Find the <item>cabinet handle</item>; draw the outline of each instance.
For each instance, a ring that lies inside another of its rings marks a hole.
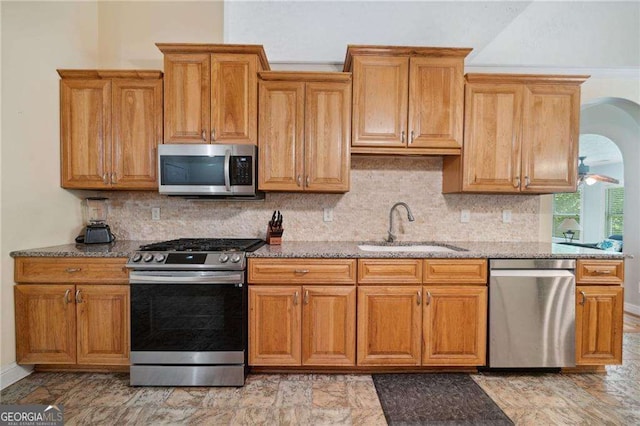
[[[71,290],[70,289],[66,289],[64,297],[64,302],[65,304],[69,304],[71,301],[69,297],[70,295]]]
[[[584,291],[580,291],[581,297],[582,295],[582,301],[581,299],[580,305],[584,306],[586,302],[586,295]]]
[[[297,290],[294,294],[294,298],[293,302],[294,306],[297,305],[298,305],[299,292]]]
[[[305,290],[304,297],[304,304],[308,305],[309,301],[309,291],[307,290]]]
[[[83,301],[81,297],[81,291],[78,289],[75,294],[75,299],[77,304],[83,303]]]
[[[301,175],[297,175],[297,186],[301,186],[301,179],[302,179]]]
[[[206,131],[203,129],[201,133],[201,137],[203,141],[203,142],[207,142],[206,137]]]
[[[405,141],[405,131],[402,131],[401,134],[401,142],[404,143]]]
[[[530,181],[529,176],[525,176],[525,188],[528,188],[530,184]]]
[[[108,180],[108,174],[106,173],[104,173],[102,177],[103,182],[104,184],[108,184],[109,183]]]
[[[513,184],[514,188],[519,188],[520,186],[520,176],[516,176],[515,179],[515,183],[514,186]]]
[[[415,136],[413,129],[410,133],[410,137],[409,144],[412,144],[414,142]]]
[[[116,184],[117,182],[117,173],[113,172],[112,174],[111,172],[111,182],[112,184]]]
[[[299,274],[306,274],[310,272],[308,269],[296,269],[295,268],[294,273]]]
[[[310,178],[307,174],[305,181],[306,181],[306,186],[309,186],[310,184]]]
[[[421,304],[421,300],[422,296],[421,295],[421,291],[418,290],[417,293],[417,305],[420,305]]]
[[[431,295],[429,291],[427,291],[427,296],[426,305],[430,305],[431,303]]]
[[[600,275],[607,275],[612,274],[612,271],[610,270],[597,270],[596,269],[595,274]]]
[[[212,129],[211,132],[211,141],[215,141],[215,129]]]
[[[64,270],[68,273],[72,273],[79,272],[83,269],[79,268],[67,268]]]

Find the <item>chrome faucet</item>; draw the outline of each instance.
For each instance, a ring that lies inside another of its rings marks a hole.
[[[397,202],[391,207],[389,215],[390,226],[389,226],[387,242],[395,242],[396,236],[392,233],[393,227],[393,212],[396,207],[401,206],[405,207],[407,211],[409,221],[412,223],[415,219],[409,207],[406,203],[402,202]]]

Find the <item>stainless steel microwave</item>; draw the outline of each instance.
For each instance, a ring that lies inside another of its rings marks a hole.
[[[232,144],[164,144],[158,146],[159,193],[167,195],[221,197],[255,197],[257,193],[257,149],[256,145]]]

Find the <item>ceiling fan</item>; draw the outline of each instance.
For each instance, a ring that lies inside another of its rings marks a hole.
[[[580,162],[578,166],[578,185],[584,183],[588,185],[592,185],[597,182],[601,182],[618,184],[620,180],[604,175],[589,173],[590,167],[584,164],[584,160],[586,159],[586,156],[580,156],[579,158]]]

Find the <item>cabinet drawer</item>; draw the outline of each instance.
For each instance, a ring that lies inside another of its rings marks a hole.
[[[593,284],[616,285],[621,285],[624,280],[624,260],[578,260],[576,270],[576,282],[580,284]]]
[[[326,284],[355,284],[355,260],[351,259],[279,259],[267,258],[255,259],[249,259],[248,280],[250,284],[298,284],[303,283]]]
[[[422,283],[422,260],[418,259],[358,259],[358,284],[418,284]]]
[[[51,257],[25,257],[15,259],[15,282],[20,283],[75,283],[128,284],[128,272],[125,266],[127,258],[73,258]]]
[[[425,259],[424,264],[424,283],[428,283],[435,284],[439,283],[452,284],[462,284],[466,283],[473,284],[487,284],[487,263],[486,259]]]

